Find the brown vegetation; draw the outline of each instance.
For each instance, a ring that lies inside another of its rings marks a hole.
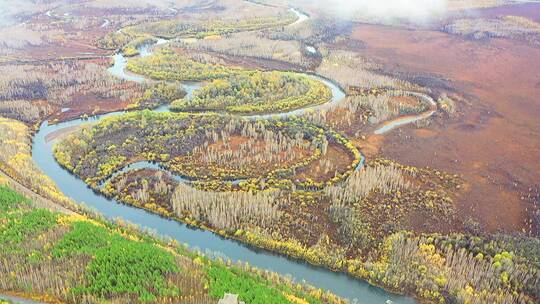
[[[540,177],[534,172],[539,172],[537,149],[539,136],[534,136],[538,123],[537,117],[540,110],[537,105],[538,87],[535,71],[539,70],[540,54],[537,48],[507,40],[493,39],[488,44],[459,39],[443,33],[428,31],[416,31],[376,26],[363,25],[357,28],[353,37],[366,43],[366,48],[358,51],[361,55],[373,57],[391,69],[424,75],[445,75],[455,88],[468,96],[467,101],[456,104],[460,112],[451,123],[438,121],[430,126],[432,135],[419,137],[420,131],[405,128],[387,135],[382,150],[384,155],[417,166],[429,166],[463,174],[466,182],[463,193],[456,201],[461,214],[471,215],[486,228],[491,231],[502,229],[509,231],[522,231],[535,234],[532,213],[538,209],[538,203],[526,198],[533,197]],[[491,58],[497,58],[496,65]]]
[[[343,205],[361,200],[373,191],[376,190],[384,194],[410,188],[410,184],[406,181],[402,175],[401,170],[393,166],[380,166],[376,167],[368,167],[359,171],[354,172],[342,185],[325,188],[326,194],[330,196],[334,203]]]
[[[66,61],[62,62],[37,65],[12,65],[0,66],[0,112],[5,116],[15,118],[27,122],[36,122],[54,112],[66,107],[72,107],[76,108],[78,103],[85,102],[85,96],[92,100],[111,100],[122,105],[126,105],[137,99],[142,99],[143,87],[138,84],[124,82],[109,75],[104,66],[105,62],[94,62]]]
[[[401,116],[417,114],[424,112],[433,107],[431,97],[422,93],[397,90],[376,89],[364,90],[353,89],[354,94],[346,97],[340,102],[316,112],[307,114],[307,118],[311,121],[319,125],[324,125],[355,138],[365,137],[365,133],[371,132],[372,127]],[[446,104],[445,109],[449,111],[456,109],[450,108],[450,102],[447,97],[439,102]]]
[[[452,23],[445,26],[443,30],[449,33],[468,37],[472,39],[480,40],[486,38],[490,38],[494,37],[501,38],[519,39],[527,41],[533,45],[540,46],[540,23],[538,23],[526,18],[518,16],[504,16],[499,18],[489,19],[478,18],[474,19],[460,19],[452,21]]]
[[[303,56],[302,48],[302,44],[293,40],[274,40],[266,38],[260,33],[255,33],[247,32],[233,34],[229,36],[217,39],[187,40],[182,41],[180,45],[188,49],[208,51],[239,57],[251,57],[281,61],[284,61],[297,66],[309,68],[311,61]]]
[[[259,227],[269,227],[273,224],[278,223],[281,213],[277,208],[276,198],[280,194],[276,192],[258,192],[253,194],[246,192],[233,192],[215,193],[198,190],[183,184],[179,184],[176,188],[172,198],[172,206],[177,216],[182,218],[187,217],[198,222],[207,223],[219,230],[223,230],[234,232],[239,229],[245,229],[252,225]]]
[[[408,82],[384,75],[376,71],[378,65],[371,60],[354,52],[341,50],[334,50],[324,51],[323,49],[324,57],[321,64],[317,69],[317,73],[335,81],[343,88],[350,92],[359,89],[372,89],[376,88],[397,89],[418,89],[418,87]]]

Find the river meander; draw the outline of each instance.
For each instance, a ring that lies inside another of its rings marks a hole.
[[[290,275],[297,281],[305,281],[314,286],[325,289],[345,298],[352,299],[358,299],[359,303],[370,304],[397,303],[402,304],[417,303],[413,298],[393,294],[369,284],[365,281],[353,278],[343,273],[337,273],[321,267],[315,267],[304,262],[250,246],[231,239],[227,239],[208,231],[192,227],[180,222],[161,217],[148,211],[120,203],[112,199],[107,198],[93,191],[80,179],[61,167],[55,160],[53,154],[53,148],[54,140],[49,141],[46,136],[65,128],[74,128],[90,121],[82,119],[76,119],[51,125],[47,121],[43,122],[34,137],[32,149],[32,157],[35,162],[44,173],[51,177],[65,195],[99,212],[108,218],[125,220],[156,232],[160,235],[168,236],[195,249],[212,252],[229,258],[233,261],[243,261],[262,269],[267,269],[283,275]],[[284,113],[265,115],[254,115],[249,118],[256,119],[300,115],[306,111],[316,111],[338,102],[345,97],[344,91],[332,82],[319,76],[309,75],[323,82],[331,88],[333,95],[332,100],[327,103]],[[142,76],[125,72],[127,60],[122,54],[115,54],[114,59],[114,65],[108,70],[111,74],[129,81],[143,82],[147,80]],[[383,133],[395,127],[430,116],[431,112],[398,120],[394,123],[386,123],[378,132]],[[126,112],[120,111],[92,117],[90,122],[96,122],[109,117],[121,115]],[[198,83],[185,83],[184,87],[188,94],[188,98],[202,84]],[[130,166],[134,168],[159,167],[150,163],[142,163]],[[141,54],[145,56],[151,54],[151,46],[146,46]],[[168,111],[168,106],[163,106],[155,110],[161,112]]]

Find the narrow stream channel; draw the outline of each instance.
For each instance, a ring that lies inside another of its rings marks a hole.
[[[0,300],[7,300],[17,304],[40,304],[43,302],[39,302],[31,300],[18,297],[15,296],[3,295],[0,294]]]
[[[174,239],[181,243],[187,243],[191,248],[214,252],[227,257],[234,261],[243,261],[262,269],[267,269],[285,275],[289,274],[297,281],[305,281],[314,286],[328,290],[342,297],[349,299],[355,299],[364,304],[383,304],[387,303],[406,304],[417,303],[413,298],[393,294],[369,284],[365,281],[352,278],[346,274],[333,272],[323,268],[310,265],[306,263],[219,236],[211,232],[196,228],[190,227],[182,223],[161,217],[145,210],[122,204],[94,192],[80,179],[62,168],[55,160],[53,154],[53,141],[46,141],[47,135],[65,128],[80,126],[88,121],[77,119],[53,125],[49,125],[47,121],[43,122],[33,139],[32,154],[33,160],[44,173],[51,177],[63,193],[77,202],[85,203],[89,207],[96,210],[110,219],[120,218]],[[328,106],[345,98],[345,93],[339,87],[327,79],[314,75],[308,75],[323,82],[332,89],[333,97],[331,101],[325,104],[274,115],[256,115],[248,117],[254,119],[297,115],[309,110],[314,111]],[[146,80],[143,76],[125,73],[125,68],[127,60],[122,54],[118,54],[114,57],[114,64],[108,71],[113,75],[131,81],[141,82]],[[97,116],[89,120],[95,122],[105,118],[121,115],[126,112],[120,111]],[[200,87],[201,83],[185,83],[184,87],[188,93],[188,99],[195,89]],[[131,168],[157,167],[158,165],[147,163],[133,164]],[[144,56],[151,54],[151,46],[147,46],[141,53]],[[168,106],[163,106],[155,110],[162,112],[169,111]],[[399,122],[395,126],[386,128],[392,128],[403,123]]]
[[[409,95],[418,98],[422,102],[426,104],[430,107],[427,111],[419,114],[402,116],[389,121],[385,122],[374,131],[374,134],[380,135],[390,131],[398,127],[419,121],[431,117],[435,113],[437,108],[437,104],[435,100],[429,96],[425,94],[416,92],[408,92]]]
[[[309,16],[302,12],[294,8],[289,9],[299,18],[294,22],[292,23],[288,26],[293,26],[301,23],[308,20],[309,18]]]

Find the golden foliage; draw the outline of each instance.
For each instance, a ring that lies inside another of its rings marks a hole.
[[[31,142],[30,138],[31,130],[24,123],[12,119],[0,117],[0,169],[9,176],[39,194],[47,198],[66,206],[73,207],[73,203],[61,192],[50,178],[42,172],[34,163],[31,156]]]

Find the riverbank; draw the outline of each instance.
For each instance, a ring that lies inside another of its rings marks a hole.
[[[252,235],[251,238],[229,235],[219,231],[215,231],[217,234],[249,243],[255,244],[260,247],[279,252],[298,259],[304,259],[314,265],[321,265],[336,270],[348,272],[349,267],[345,264],[338,266],[332,263],[318,261],[312,255],[321,256],[320,252],[313,253],[313,252],[298,246],[293,243],[276,243],[273,241],[261,242],[261,240],[255,240]],[[332,89],[333,97],[331,102],[325,104],[304,109],[296,110],[285,113],[251,116],[250,119],[258,119],[281,118],[299,115],[307,111],[316,111],[330,106],[345,97],[345,93],[331,81],[321,78],[321,80]],[[114,56],[114,64],[111,70],[112,74],[127,80],[141,82],[147,80],[139,75],[125,74],[125,68],[127,61],[120,53]],[[72,127],[81,123],[81,121],[74,120],[69,122],[60,124],[56,126],[43,125],[38,133],[41,133],[43,129]],[[102,119],[100,118],[122,115],[123,111],[116,113],[111,113],[101,116],[94,117],[93,122]],[[93,193],[83,201],[89,202],[97,195]],[[144,52],[145,57],[151,55],[152,47],[147,47],[148,52]],[[426,118],[430,115],[423,113],[421,118]],[[160,111],[167,111],[167,108],[160,108]],[[209,229],[207,227],[200,225],[198,226],[204,229]],[[51,146],[52,144],[47,141],[46,145]],[[367,277],[356,274],[356,277]],[[43,135],[36,135],[37,139]],[[64,182],[58,181],[59,185]],[[188,224],[189,220],[184,219]],[[390,123],[391,128],[393,128],[392,123]],[[156,210],[147,209],[154,212]],[[51,132],[47,130],[47,134]]]
[[[52,126],[44,123],[34,138],[34,159],[42,169],[53,177],[68,196],[72,197],[79,201],[87,202],[91,207],[96,208],[109,217],[120,216],[143,226],[148,226],[152,221],[141,221],[141,217],[131,218],[125,214],[132,213],[126,205],[116,205],[112,206],[110,201],[97,195],[81,181],[72,176],[59,166],[52,156],[52,143],[45,141],[46,135],[55,130],[62,128],[76,126],[84,121],[74,120]],[[290,272],[294,269],[286,259],[277,257],[277,261],[268,261],[264,263],[257,262],[256,266],[264,268],[273,265],[272,269],[276,270],[275,265],[283,265],[277,267],[277,271],[285,274],[290,273],[298,279],[302,278],[318,286],[329,288],[339,294],[349,298],[366,297],[367,291],[373,299],[373,303],[390,299],[397,303],[410,303],[409,299],[378,292],[368,292],[370,285],[356,281],[351,282],[347,277],[338,275],[338,280],[332,272],[321,276],[322,270],[315,270],[309,267],[298,265],[298,272]],[[182,242],[186,241],[191,244],[192,237],[186,237],[184,229],[173,228],[178,231],[172,235],[179,233],[178,239]],[[216,241],[200,242],[207,237],[198,239],[193,245],[211,249],[216,246],[208,246]],[[225,254],[234,259],[242,260],[246,258],[245,253],[238,257],[237,246],[233,246],[233,251],[228,250],[231,254]],[[336,103],[345,94],[335,87],[332,91],[341,93],[331,100]],[[93,118],[94,121],[102,118],[120,115],[123,113],[111,113]],[[253,257],[248,259],[250,263],[261,259],[255,257],[258,253],[252,253]],[[164,234],[171,234],[170,230],[165,231],[158,229]],[[351,285],[362,286],[362,288],[346,287]],[[158,222],[164,221],[159,217],[155,217]],[[304,275],[313,271],[318,274]],[[126,63],[118,56],[119,62]],[[49,155],[42,151],[51,151]],[[220,244],[218,251],[224,248]],[[275,259],[273,255],[268,255],[271,259]],[[329,281],[335,281],[330,287]],[[329,276],[335,279],[324,279]],[[245,252],[245,248],[239,252]],[[314,280],[315,276],[319,279]]]
[[[495,143],[501,149],[477,151],[465,142],[476,134],[489,136],[494,123],[510,119],[520,122],[521,127],[501,131],[528,148],[535,137],[524,140],[532,120],[511,114],[527,108],[532,116],[537,111],[520,95],[536,96],[525,78],[511,68],[521,61],[504,56],[506,45],[486,53],[503,61],[478,68],[485,74],[461,77],[459,82],[450,81],[463,64],[475,67],[480,41],[464,42],[466,52],[453,52],[459,60],[448,60],[448,48],[436,48],[440,54],[430,58],[431,46],[448,41],[440,36],[424,36],[427,29],[409,30],[386,27],[390,35],[356,35],[356,28],[370,25],[330,20],[304,5],[298,9],[310,13],[304,17],[284,6],[279,10],[235,0],[183,8],[166,5],[161,9],[118,10],[113,2],[102,10],[76,4],[55,9],[73,16],[58,23],[42,14],[19,17],[31,29],[54,29],[63,34],[32,47],[12,51],[22,59],[30,49],[32,60],[67,50],[77,51],[81,42],[110,42],[108,49],[81,55],[119,52],[114,58],[38,64],[3,66],[4,91],[2,116],[13,117],[0,123],[0,169],[33,191],[53,200],[48,203],[76,201],[103,215],[96,230],[117,218],[130,221],[158,235],[170,235],[172,242],[183,242],[210,253],[213,261],[226,256],[268,269],[369,304],[389,303],[534,303],[538,302],[540,242],[530,236],[538,230],[537,186],[510,169],[525,156],[517,154],[506,160],[499,150],[509,151],[516,148],[510,137]],[[226,121],[227,110],[219,107],[261,96],[256,105],[306,93],[298,81],[275,87],[271,82],[238,80],[230,74],[236,71],[303,72],[303,80],[312,70],[331,79],[310,79],[333,90],[333,100],[315,98],[289,107],[264,108],[263,112],[235,111],[237,115]],[[464,202],[477,200],[478,188],[461,174],[460,161],[480,158],[494,154],[489,171],[481,171],[483,163],[469,162],[464,170],[484,172],[482,176],[511,208],[490,211],[505,221],[489,221],[497,226],[517,227],[515,219],[526,222],[511,234],[491,233],[474,211],[463,208]],[[0,255],[9,253],[0,266],[29,267],[50,263],[50,247],[40,243],[52,234],[51,246],[86,224],[61,214],[59,226],[21,244],[21,261],[12,262],[10,247],[3,246]],[[220,97],[210,118],[199,120],[201,113],[171,114],[169,103],[218,87],[192,110],[198,110],[217,92]],[[76,250],[76,259],[61,262],[57,275],[68,269],[72,278],[89,269],[84,262],[97,263],[117,249],[90,245],[88,256]],[[485,89],[511,100],[514,111],[480,105],[475,93]],[[26,221],[39,214],[39,224],[52,224],[50,212],[0,212],[0,231],[20,215]],[[203,285],[187,287],[205,294],[215,277],[231,283],[235,277],[215,268],[207,273],[205,262],[195,273],[204,273]],[[7,276],[8,284],[21,283],[41,288],[43,284],[28,284],[30,278],[58,278],[54,275],[27,276],[16,268],[16,281]],[[184,98],[182,84],[171,80],[208,79]],[[158,286],[156,296],[174,296],[181,280]],[[123,250],[145,254],[144,242],[121,242]],[[127,62],[146,60],[138,75],[125,71]],[[118,295],[119,301],[142,302],[149,295],[144,291],[136,296]],[[403,37],[418,45],[408,56],[403,56]],[[158,52],[158,40],[154,36],[176,39]],[[281,303],[299,302],[297,298],[278,293]],[[174,267],[166,267],[166,280],[178,278]],[[499,83],[486,71],[492,68],[506,80]],[[507,194],[512,192],[528,204],[525,209]],[[460,134],[461,141],[449,141],[444,132]],[[100,265],[92,270],[106,272],[121,268]],[[453,69],[429,73],[432,64]],[[35,227],[14,220],[15,230]],[[452,36],[451,46],[460,45],[464,37]],[[193,269],[182,264],[181,275],[191,275]],[[385,49],[384,38],[401,45]],[[412,296],[405,298],[374,285]],[[154,258],[137,259],[151,262],[164,256],[156,253]],[[496,38],[481,41],[482,46],[490,46]],[[102,31],[103,15],[111,21]],[[121,263],[127,255],[107,260]],[[393,30],[407,32],[398,37],[392,35]],[[510,49],[524,47],[514,40]],[[115,295],[107,294],[106,299],[116,303]],[[482,84],[472,84],[471,79],[482,79]],[[244,302],[253,304],[257,301],[243,297]],[[17,291],[21,286],[1,288]],[[115,288],[126,280],[115,280]],[[82,281],[75,286],[91,286]],[[0,243],[7,234],[0,232]],[[35,125],[34,134],[27,125]],[[125,58],[137,54],[140,58]]]
[[[130,224],[121,221],[109,222],[96,215],[62,214],[34,206],[32,202],[9,188],[0,185],[0,220],[12,229],[0,239],[3,250],[0,254],[0,271],[9,275],[0,276],[0,294],[9,296],[11,300],[32,299],[22,303],[80,303],[84,301],[100,302],[106,299],[125,303],[155,301],[171,301],[175,303],[214,303],[223,296],[225,290],[240,295],[240,299],[258,301],[265,298],[266,303],[280,304],[294,298],[312,304],[332,303],[341,304],[345,302],[333,295],[302,284],[298,284],[272,273],[254,268],[246,264],[235,264],[219,258],[212,259],[198,252],[192,251],[169,239],[158,239]],[[25,277],[25,292],[21,292],[21,287],[12,277]],[[117,258],[108,259],[111,255]]]

